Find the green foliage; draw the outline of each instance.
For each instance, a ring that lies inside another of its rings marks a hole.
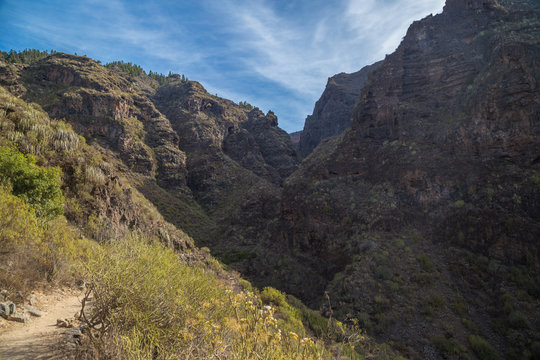
[[[450,305],[451,310],[457,315],[462,316],[466,315],[468,312],[468,308],[466,304],[459,300],[454,300]]]
[[[5,147],[0,147],[0,184],[11,187],[13,194],[21,198],[34,208],[38,217],[47,218],[53,218],[63,213],[63,208],[64,198],[60,187],[61,183],[61,171],[58,167],[45,168],[37,166],[35,158],[31,155],[24,155],[15,150]]]
[[[288,331],[293,331],[303,336],[305,335],[303,325],[301,320],[302,316],[301,312],[296,308],[290,305],[286,298],[285,294],[274,288],[266,286],[260,294],[261,299],[263,304],[273,306],[276,310],[275,314],[282,328]]]
[[[33,209],[28,206],[21,198],[14,196],[4,187],[0,185],[0,241],[3,251],[10,251],[15,245],[22,244],[28,241],[33,241],[39,237],[40,233]]]
[[[434,266],[429,257],[426,255],[422,253],[421,253],[417,256],[417,260],[421,266],[424,271],[430,272],[434,270]]]
[[[241,107],[247,110],[248,111],[254,110],[253,109],[254,107],[249,103],[246,101],[241,101],[237,104]]]
[[[227,250],[229,251],[215,253],[215,256],[222,262],[227,265],[236,263],[256,257],[256,255],[253,251],[249,250]]]
[[[154,72],[150,70],[148,73],[148,76],[153,79],[157,81],[160,85],[162,85],[166,82],[167,78],[168,77],[163,74]]]
[[[34,209],[21,199],[11,194],[9,190],[4,187],[0,186],[0,271],[3,275],[0,279],[0,288],[27,293],[40,283],[47,281],[69,281],[72,275],[71,265],[75,259],[85,258],[93,248],[86,240],[78,238],[62,216],[48,221],[36,218]]]
[[[219,282],[216,276],[206,271],[181,263],[174,252],[157,244],[147,244],[143,239],[133,236],[107,244],[85,265],[92,295],[94,299],[91,312],[84,312],[95,353],[93,358],[140,359],[200,359],[204,358],[259,359],[316,359],[329,358],[330,354],[319,344],[292,331],[281,328],[274,314],[274,306],[262,306],[261,298],[250,292],[241,292],[236,295]],[[265,292],[268,298],[286,307],[282,294],[270,290]]]
[[[529,322],[526,316],[522,313],[520,311],[514,310],[509,314],[508,319],[509,322],[511,327],[515,329],[528,329],[530,326]]]
[[[488,342],[481,337],[476,335],[470,335],[468,339],[471,348],[480,360],[493,360],[500,359],[496,352],[491,346]]]
[[[461,321],[464,326],[468,329],[473,332],[477,332],[478,330],[478,328],[476,324],[470,320],[466,318],[462,318]]]
[[[108,63],[104,66],[111,69],[116,68],[117,68],[129,75],[134,76],[139,76],[145,73],[142,67],[136,64],[134,64],[130,62],[117,61],[113,61],[113,62]]]
[[[27,49],[18,52],[13,49],[7,52],[0,51],[0,58],[9,63],[16,63],[31,64],[44,58],[56,52],[52,49],[51,52],[36,50],[38,49]]]
[[[465,349],[452,338],[447,338],[441,335],[436,335],[432,341],[434,346],[436,350],[440,353],[446,358],[454,358],[454,356],[458,356],[461,359],[468,359],[467,353]]]
[[[127,74],[134,77],[146,75],[155,80],[161,85],[165,84],[169,78],[175,78],[179,79],[183,83],[189,82],[189,80],[184,74],[180,75],[170,72],[167,76],[163,74],[151,71],[151,69],[147,74],[141,66],[130,62],[115,61],[108,63],[104,66],[110,69],[118,69]]]

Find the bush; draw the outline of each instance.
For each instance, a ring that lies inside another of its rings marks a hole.
[[[299,309],[290,305],[286,298],[285,294],[274,288],[266,286],[260,294],[261,299],[263,304],[273,306],[275,309],[275,313],[279,323],[282,328],[288,331],[293,331],[302,336],[305,336],[302,320],[302,315]]]
[[[15,150],[5,147],[0,147],[0,184],[6,186],[11,187],[13,194],[21,198],[35,210],[38,217],[50,219],[62,214],[63,210],[64,198],[60,187],[61,183],[61,171],[58,167],[44,168],[36,165],[36,159],[31,155],[24,155]]]
[[[430,272],[434,270],[434,266],[429,257],[426,255],[422,253],[421,253],[417,256],[417,260],[421,266],[424,271]]]
[[[144,239],[132,236],[104,246],[100,252],[85,265],[90,287],[94,300],[91,312],[84,311],[86,321],[91,330],[92,348],[91,358],[140,359],[186,359],[219,358],[249,359],[254,358],[277,359],[313,359],[330,358],[329,353],[321,346],[293,331],[288,331],[280,327],[274,314],[275,306],[263,306],[261,298],[250,292],[241,292],[235,295],[217,280],[216,276],[202,269],[191,267],[181,263],[173,251],[158,244],[147,244]],[[283,306],[283,297],[277,291],[267,290],[267,298]]]
[[[73,261],[82,257],[88,252],[89,244],[84,240],[77,240],[75,235],[62,216],[52,220],[46,221],[36,218],[34,209],[21,199],[13,195],[4,187],[0,186],[0,271],[3,275],[0,279],[0,288],[5,288],[14,292],[20,291],[24,294],[47,281],[70,280]]]
[[[476,335],[470,335],[468,339],[470,344],[471,348],[480,360],[493,360],[500,359],[496,352],[491,346],[488,342],[481,337]]]
[[[452,358],[456,355],[463,359],[467,359],[467,353],[465,349],[452,338],[447,338],[442,335],[436,335],[433,339],[433,344],[436,350],[441,354],[445,356],[445,358]]]
[[[2,252],[6,253],[12,250],[15,245],[19,245],[30,242],[33,242],[40,237],[40,233],[34,213],[33,209],[31,208],[21,199],[12,195],[5,187],[0,186],[0,241]]]

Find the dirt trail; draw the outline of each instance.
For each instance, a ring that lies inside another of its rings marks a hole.
[[[0,360],[26,360],[63,359],[67,358],[65,349],[62,349],[62,341],[66,335],[64,335],[66,329],[57,327],[56,324],[58,318],[73,318],[76,312],[80,310],[82,295],[66,292],[68,293],[57,293],[42,297],[39,301],[40,309],[47,312],[43,317],[31,317],[31,320],[25,324],[8,322],[0,318],[0,321],[4,327],[0,327]]]

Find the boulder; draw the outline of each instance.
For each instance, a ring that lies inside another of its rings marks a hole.
[[[9,316],[8,320],[18,322],[25,323],[29,321],[30,320],[29,315],[23,312],[15,312]]]
[[[31,315],[36,317],[40,317],[46,314],[47,313],[40,310],[33,306],[28,305],[24,305],[23,308],[25,310]]]
[[[6,302],[0,302],[0,315],[6,317],[16,312],[16,308],[15,304],[9,301],[4,301]]]

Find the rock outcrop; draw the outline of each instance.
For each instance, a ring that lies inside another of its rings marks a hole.
[[[312,114],[307,117],[305,123],[304,128],[300,137],[299,148],[299,153],[304,157],[310,154],[317,145],[326,138],[341,134],[349,127],[354,106],[360,95],[362,89],[370,74],[380,65],[380,61],[376,63],[365,67],[359,71],[351,74],[341,73],[329,78],[325,89],[321,97],[316,103]]]
[[[273,113],[264,114],[257,108],[249,110],[230,101],[208,94],[201,84],[193,81],[185,82],[173,80],[158,89],[152,99],[158,108],[168,119],[181,140],[178,147],[187,154],[188,186],[197,201],[222,230],[216,230],[221,236],[213,236],[209,244],[215,253],[229,253],[238,247],[250,249],[241,251],[250,253],[262,238],[268,237],[267,232],[268,222],[279,217],[280,186],[284,178],[295,170],[298,162],[295,153],[287,133],[277,127],[277,119]]]
[[[437,321],[426,327],[433,315],[430,310],[404,323],[398,314],[408,311],[402,305],[421,307],[430,300],[413,294],[420,292],[439,294],[441,303],[464,302],[470,310],[469,314],[488,337],[496,319],[512,328],[512,320],[505,315],[478,315],[489,308],[503,307],[502,298],[507,291],[525,290],[532,297],[536,296],[540,283],[534,281],[525,286],[508,273],[539,274],[540,162],[540,97],[538,87],[540,49],[539,12],[532,2],[459,1],[448,0],[443,13],[413,23],[399,48],[372,72],[355,107],[350,128],[341,135],[323,142],[286,182],[282,199],[282,216],[286,243],[326,280],[329,296],[341,314],[355,313],[384,338],[399,342],[414,356],[426,356],[414,342],[437,333]],[[538,339],[538,328],[519,342],[493,334],[489,340],[497,350],[518,353]],[[323,292],[324,284],[317,288],[296,285],[288,290],[308,300]],[[539,309],[530,308],[527,298],[515,301],[520,309],[537,318]],[[371,241],[378,246],[372,251],[362,251],[364,244]],[[452,285],[462,290],[462,295],[452,294]],[[486,273],[496,280],[477,280]],[[463,271],[468,267],[479,267],[473,274]],[[395,289],[402,289],[407,293],[394,293]],[[445,316],[457,316],[442,310]],[[401,331],[409,325],[407,335]],[[425,280],[426,286],[417,286]]]
[[[179,137],[172,129],[167,119],[157,111],[151,101],[143,94],[132,88],[130,82],[89,58],[57,53],[37,62],[22,70],[20,77],[26,89],[25,99],[39,103],[54,118],[66,118],[73,126],[74,130],[88,139],[97,142],[118,152],[129,169],[142,174],[154,176],[157,171],[159,183],[169,187],[178,187],[186,184],[185,154],[178,148]]]

